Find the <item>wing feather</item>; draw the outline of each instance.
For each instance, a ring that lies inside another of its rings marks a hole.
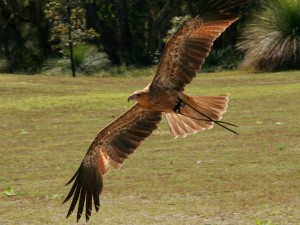
[[[121,135],[130,140],[138,143],[144,140],[144,138],[136,135],[131,132],[127,131],[125,132]]]
[[[91,145],[84,158],[79,168],[75,174],[67,184],[69,184],[74,181],[71,189],[64,202],[66,202],[73,197],[67,216],[70,216],[74,210],[77,203],[78,203],[77,216],[77,222],[81,217],[85,208],[85,213],[86,221],[88,221],[91,215],[93,202],[96,211],[98,211],[100,204],[100,196],[103,186],[103,175],[107,173],[109,169],[109,164],[112,164],[116,168],[120,168],[125,159],[129,157],[145,138],[147,138],[156,128],[161,119],[161,112],[151,111],[141,108],[136,104],[121,116],[105,128],[101,130]]]
[[[222,0],[208,0],[203,6],[203,10],[201,14],[187,21],[168,41],[155,76],[151,84],[152,85],[156,85],[162,87],[170,87],[182,91],[186,84],[190,83],[196,75],[196,73],[201,67],[209,53],[213,44],[217,37],[219,37],[224,30],[239,18],[238,14],[227,11],[242,4],[249,2],[249,0],[230,0],[226,1]]]
[[[86,216],[86,220],[88,220],[91,215],[92,203],[92,199],[93,195],[92,192],[92,188],[88,188],[87,190],[86,197],[86,210],[85,214]],[[90,182],[91,187],[93,187],[91,183]]]

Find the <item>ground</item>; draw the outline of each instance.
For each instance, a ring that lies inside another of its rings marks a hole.
[[[192,95],[214,95],[230,93],[230,104],[223,120],[239,125],[239,135],[235,135],[219,127],[181,139],[172,140],[165,118],[152,136],[146,140],[126,162],[120,170],[111,170],[104,178],[105,187],[101,197],[100,213],[93,212],[89,224],[190,224],[230,225],[271,224],[277,225],[300,224],[300,124],[299,120],[300,102],[300,71],[292,72],[261,74],[238,72],[199,74],[185,92]],[[151,76],[136,77],[90,78],[81,77],[77,78],[15,75],[1,74],[0,79],[0,153],[1,157],[0,172],[0,224],[75,224],[75,216],[65,219],[69,203],[61,204],[71,186],[64,186],[77,169],[87,149],[99,130],[105,126],[132,105],[126,101],[129,94],[146,86],[151,81]],[[79,224],[85,224],[83,217]]]

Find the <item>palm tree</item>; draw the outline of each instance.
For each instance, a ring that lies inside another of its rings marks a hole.
[[[276,71],[285,70],[300,69],[300,0],[268,0],[263,2],[260,9],[253,15],[248,24],[247,23],[242,33],[241,39],[238,44],[238,48],[246,53],[241,66],[242,69],[263,71]]]

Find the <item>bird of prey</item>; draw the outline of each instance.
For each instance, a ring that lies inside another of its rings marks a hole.
[[[90,146],[78,170],[67,184],[74,182],[72,187],[64,202],[68,201],[73,197],[67,216],[69,217],[78,202],[77,221],[81,218],[85,207],[86,222],[90,218],[93,206],[97,212],[100,206],[100,196],[103,186],[103,177],[109,170],[110,166],[120,168],[124,161],[129,157],[145,138],[149,136],[157,127],[162,118],[162,114],[165,113],[171,133],[175,138],[181,137],[211,128],[216,124],[235,133],[236,132],[224,125],[235,125],[220,121],[227,108],[229,99],[227,95],[219,96],[189,96],[184,93],[184,86],[190,83],[208,55],[215,40],[229,26],[240,17],[232,9],[248,2],[248,0],[206,0],[200,13],[195,17],[186,21],[168,41],[166,45],[156,73],[152,81],[144,89],[134,92],[129,96],[128,101],[132,100],[137,101],[130,109],[106,127],[100,131]]]

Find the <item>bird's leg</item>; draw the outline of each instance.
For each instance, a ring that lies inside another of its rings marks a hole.
[[[236,134],[238,134],[237,132],[223,125],[224,124],[235,127],[237,127],[237,126],[231,123],[226,122],[222,121],[218,121],[214,120],[208,116],[203,113],[199,111],[195,108],[189,104],[188,104],[184,102],[180,99],[177,102],[177,103],[173,109],[173,110],[175,113],[183,115],[196,120],[209,121],[213,122],[225,129]],[[187,105],[200,114],[206,118],[208,119],[206,119],[194,118],[194,117],[187,115],[181,112],[181,109],[186,105]]]
[[[182,109],[185,105],[185,104],[181,99],[177,99],[179,100],[176,102],[175,108],[174,106],[173,111],[177,114],[181,114],[181,107]]]

